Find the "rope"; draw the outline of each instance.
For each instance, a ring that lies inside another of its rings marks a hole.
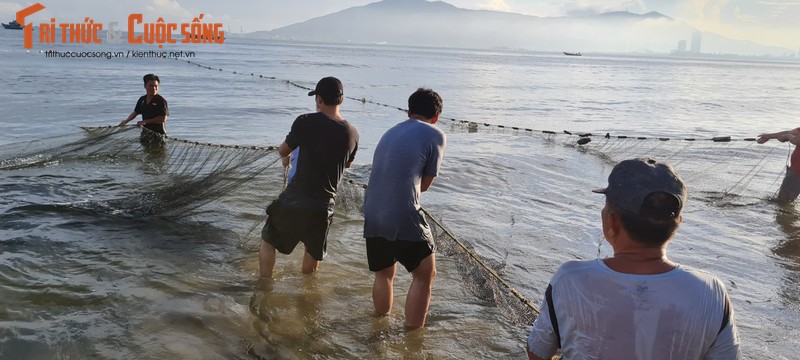
[[[728,136],[718,136],[707,138],[696,138],[686,137],[682,138],[615,135],[608,133],[596,135],[591,133],[574,132],[565,130],[560,131],[544,130],[471,121],[447,117],[439,117],[456,125],[465,126],[475,131],[480,127],[502,130],[512,130],[527,135],[540,134],[548,138],[564,135],[568,137],[579,136],[578,145],[584,145],[595,139],[601,139],[605,141],[600,147],[612,147],[607,151],[616,151],[627,144],[631,147],[637,147],[645,146],[647,140],[658,140],[651,150],[658,147],[660,142],[673,141],[681,141],[687,144],[677,152],[683,152],[695,142],[704,141],[715,143],[748,142],[755,142],[756,138],[751,137],[738,139]],[[422,209],[424,213],[450,237],[461,249],[510,293],[524,304],[535,314],[539,315],[539,309],[504,279],[448,229],[426,210]],[[280,80],[275,77],[252,73],[242,73],[234,70],[229,72],[235,75],[247,76],[270,80],[277,80],[302,90],[309,91],[314,89],[290,80]],[[766,155],[746,174],[737,182],[724,192],[727,192],[738,186],[746,186],[753,178],[755,169],[764,166]],[[409,112],[404,108],[371,100],[364,97],[358,98],[345,95],[345,98],[367,104],[367,103],[404,112]],[[223,72],[223,68],[217,68],[187,60],[174,58],[205,69]],[[612,141],[614,140],[639,140],[643,142],[634,145],[630,142]],[[345,180],[349,183],[366,189],[366,185],[357,183],[352,180]],[[284,188],[286,184],[288,169],[284,169]],[[267,149],[273,150],[273,146]]]
[[[589,139],[593,137],[597,138],[602,137],[609,139],[613,138],[622,139],[650,140],[655,139],[662,141],[676,140],[685,141],[696,141],[729,142],[742,141],[751,142],[756,141],[756,138],[745,138],[737,139],[730,136],[717,136],[709,138],[685,138],[653,137],[618,135],[612,135],[608,133],[600,135],[595,135],[591,133],[569,131],[565,130],[558,132],[550,130],[540,130],[529,128],[502,125],[487,123],[482,123],[440,116],[440,120],[446,120],[452,123],[466,126],[470,129],[477,130],[481,124],[485,127],[504,130],[509,129],[526,134],[543,134],[548,135],[565,134],[570,136],[575,135],[580,137]],[[287,84],[303,90],[310,91],[314,88],[307,87],[290,80],[280,80],[273,76],[267,76],[253,72],[247,73],[238,72],[234,70],[229,72],[235,75],[255,77],[260,79],[275,80],[281,81]],[[407,113],[408,109],[367,99],[366,97],[356,98],[358,97],[345,96],[345,98],[367,104],[367,103],[393,109]],[[187,60],[175,58],[176,59],[209,70],[224,72],[223,68],[217,68]]]
[[[463,250],[497,281],[502,285],[515,297],[525,305],[537,316],[540,314],[539,309],[528,299],[518,291],[509,283],[504,279],[494,270],[485,263],[475,252],[471,250],[461,241],[447,228],[440,222],[433,217],[426,209],[422,208],[422,210],[426,216],[434,222],[438,226]]]
[[[450,238],[471,258],[483,269],[512,295],[516,298],[528,308],[529,308],[534,315],[538,316],[540,313],[539,309],[527,298],[517,290],[507,281],[493,269],[478,255],[468,247],[453,233],[439,221],[434,217],[426,209],[422,208],[423,213],[445,232],[445,234]],[[350,179],[346,179],[347,183],[367,189],[367,184],[359,183]]]

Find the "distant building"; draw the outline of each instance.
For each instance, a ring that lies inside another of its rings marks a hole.
[[[691,51],[693,53],[700,53],[701,51],[702,33],[698,31],[697,31],[692,34]]]
[[[680,40],[677,45],[677,52],[680,53],[686,52],[687,46],[687,41],[685,40]]]

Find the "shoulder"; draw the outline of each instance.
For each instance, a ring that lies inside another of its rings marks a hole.
[[[357,135],[358,135],[358,130],[356,126],[352,123],[345,119],[344,118],[341,122],[349,131]]]
[[[316,112],[312,113],[306,113],[298,116],[295,121],[306,122],[312,121],[327,120],[331,120],[326,115],[320,112]]]
[[[557,282],[575,277],[584,277],[581,275],[590,272],[595,272],[602,271],[603,267],[598,263],[602,260],[594,259],[596,260],[571,260],[564,263],[557,269],[552,278],[551,285]]]
[[[295,122],[297,124],[301,124],[306,123],[314,119],[315,117],[318,113],[305,113],[307,114],[303,114],[296,117]]]
[[[417,120],[408,120],[400,123],[394,127],[399,128],[406,127],[413,128],[415,132],[429,136],[430,138],[445,140],[445,133],[437,126],[423,121]]]
[[[154,100],[160,101],[164,103],[166,103],[167,102],[165,98],[159,94],[157,94],[154,96]]]
[[[684,265],[678,265],[677,269],[679,276],[692,280],[696,281],[710,288],[713,288],[724,292],[725,288],[724,284],[721,279],[712,273],[704,270],[699,269]]]
[[[441,130],[438,126],[431,124],[424,124],[431,130],[428,130],[434,137],[439,138],[443,140],[447,137],[446,136],[442,129]]]
[[[146,99],[147,95],[142,95],[137,101],[137,103],[142,103],[146,101]]]
[[[420,126],[424,127],[425,131],[435,142],[440,143],[444,143],[446,139],[446,135],[438,126],[424,122],[419,121]]]

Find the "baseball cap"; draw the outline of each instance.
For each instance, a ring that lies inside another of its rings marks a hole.
[[[343,86],[340,80],[334,77],[327,77],[320,79],[314,90],[308,93],[308,96],[318,95],[324,97],[337,97],[343,95]]]
[[[639,158],[621,161],[612,170],[608,178],[608,184],[606,188],[592,190],[593,192],[605,194],[608,201],[621,211],[635,215],[662,218],[673,218],[678,216],[687,198],[687,192],[684,184],[671,165],[648,158]],[[660,192],[676,197],[678,203],[661,203],[654,206],[645,200],[649,195]]]

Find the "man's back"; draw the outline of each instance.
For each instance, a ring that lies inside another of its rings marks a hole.
[[[407,120],[396,125],[385,133],[376,148],[373,160],[373,166],[365,199],[365,236],[370,237],[382,237],[392,240],[398,239],[411,241],[422,240],[429,240],[430,234],[419,234],[420,219],[409,216],[419,211],[420,183],[422,176],[436,176],[442,159],[446,140],[443,132],[434,126],[418,120]]]
[[[356,154],[359,138],[356,128],[344,120],[333,119],[320,112],[302,115],[295,120],[290,133],[286,138],[286,142],[291,148],[301,147],[294,178],[287,188],[289,192],[307,197],[324,201],[335,196],[338,185],[347,163],[352,162]]]
[[[562,345],[562,351],[566,359],[737,359],[739,342],[724,286],[716,277],[708,273],[681,266],[662,274],[640,275],[619,273],[607,267],[602,260],[568,262],[561,266],[552,279],[552,300]],[[536,322],[529,338],[529,345],[535,354],[549,354],[557,348],[547,303],[544,303],[540,321]]]

